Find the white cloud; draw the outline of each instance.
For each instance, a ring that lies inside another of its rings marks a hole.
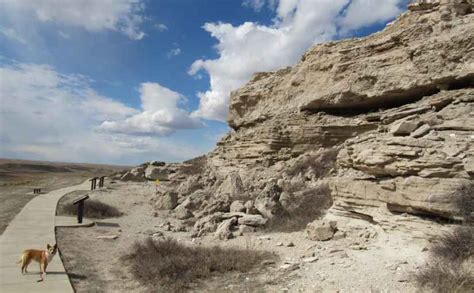
[[[166,25],[159,23],[158,23],[153,26],[153,27],[160,32],[163,32],[168,30],[168,27]]]
[[[27,44],[27,42],[16,30],[12,28],[0,27],[0,34],[1,34],[8,38],[23,44]]]
[[[167,54],[167,57],[170,58],[180,55],[182,51],[181,50],[180,48],[173,48],[175,49],[171,49]]]
[[[145,7],[140,0],[2,0],[1,5],[3,10],[17,16],[22,13],[32,14],[33,17],[42,22],[54,22],[59,24],[80,27],[92,32],[96,32],[108,30],[118,31],[126,35],[130,38],[136,40],[142,39],[145,34],[141,31],[139,27],[144,20],[142,13]]]
[[[227,116],[230,92],[244,85],[254,72],[273,70],[294,64],[311,45],[336,38],[341,30],[348,31],[357,29],[375,22],[386,21],[396,16],[400,11],[398,6],[406,0],[389,0],[385,1],[370,0],[280,0],[276,7],[276,14],[273,25],[266,26],[251,22],[246,22],[236,27],[227,23],[207,23],[202,27],[219,41],[216,47],[220,57],[216,59],[198,59],[191,66],[188,73],[195,76],[202,70],[208,73],[210,78],[210,87],[208,91],[197,93],[200,100],[199,109],[193,113],[194,116],[218,120],[225,120]],[[249,5],[263,6],[262,1],[248,1]],[[368,17],[367,11],[364,7],[371,9]]]
[[[246,7],[252,8],[254,10],[258,12],[259,11],[263,8],[265,4],[265,0],[244,0],[242,3],[243,6]]]
[[[70,74],[66,75],[58,73],[52,67],[44,65],[19,63],[0,66],[0,157],[11,157],[63,161],[92,162],[134,164],[153,159],[173,161],[191,158],[205,151],[199,147],[192,147],[171,137],[151,137],[101,132],[93,131],[105,120],[123,120],[141,114],[139,110],[127,106],[110,98],[101,95],[91,88],[93,81],[83,76]],[[175,106],[180,96],[164,88],[158,88],[162,92],[157,92],[157,87],[152,84],[144,84],[141,88],[143,107],[155,111],[170,109],[182,113]],[[173,128],[183,126],[174,113],[174,120],[164,122],[165,127]],[[168,95],[165,101],[157,102],[153,95],[158,93]]]
[[[178,93],[164,87],[157,83],[142,83],[139,90],[142,106],[142,112],[122,120],[110,121],[103,122],[98,129],[104,132],[115,133],[121,133],[139,135],[153,134],[162,135],[168,135],[179,129],[190,129],[203,127],[205,125],[198,119],[190,116],[188,112],[179,108],[179,104],[186,99]]]
[[[399,6],[402,1],[398,0],[384,0],[383,5],[381,5],[381,0],[353,0],[351,4],[344,12],[343,17],[339,23],[341,25],[341,29],[345,32],[362,27],[368,26],[375,23],[386,21],[401,13],[401,11]],[[370,10],[370,14],[366,12]]]

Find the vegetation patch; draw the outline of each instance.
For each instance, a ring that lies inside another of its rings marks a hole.
[[[318,186],[307,188],[308,187],[302,189],[304,190],[294,191],[288,194],[290,198],[286,200],[288,203],[285,207],[285,212],[281,217],[276,217],[269,222],[267,226],[269,230],[274,231],[287,232],[291,232],[303,230],[307,225],[309,223],[322,216],[325,211],[332,205],[331,191],[327,184],[322,184]]]
[[[116,208],[112,206],[97,200],[91,199],[87,199],[89,200],[84,201],[84,215],[86,218],[101,219],[105,218],[118,217],[123,214]],[[71,215],[76,216],[78,208],[77,205],[73,205],[72,201],[68,201],[65,203],[59,205],[58,210],[58,215]]]
[[[431,250],[431,256],[428,265],[416,274],[416,279],[420,286],[429,288],[435,292],[474,292],[474,226],[470,225],[465,225],[457,228],[436,238]]]
[[[250,249],[239,249],[215,247],[200,247],[188,246],[171,239],[155,240],[149,238],[143,242],[136,242],[132,248],[129,255],[124,256],[124,260],[131,263],[132,272],[144,285],[155,288],[159,287],[165,290],[177,292],[185,291],[198,281],[211,277],[233,272],[245,273],[250,271],[262,262],[263,260],[275,257],[268,252],[264,252]]]

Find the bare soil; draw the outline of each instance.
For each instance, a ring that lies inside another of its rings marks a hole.
[[[153,211],[155,187],[152,183],[107,183],[105,189],[88,193],[93,198],[98,199],[117,208],[123,213],[122,217],[99,220],[99,225],[86,228],[61,228],[57,230],[57,239],[67,271],[77,292],[149,292],[156,288],[149,288],[134,277],[130,264],[123,260],[123,256],[129,254],[136,241],[143,241],[151,237],[160,239],[167,237],[190,246],[216,246],[235,248],[251,248],[277,254],[275,262],[264,263],[250,272],[216,275],[206,280],[194,283],[187,291],[194,292],[411,292],[419,292],[413,275],[424,266],[428,256],[429,238],[426,234],[439,229],[431,222],[407,215],[393,215],[396,224],[382,226],[355,219],[348,219],[346,223],[338,223],[346,233],[345,237],[324,242],[312,241],[306,238],[303,231],[289,232],[272,232],[264,231],[250,232],[227,241],[216,240],[211,234],[200,238],[192,238],[192,224],[177,220],[170,216],[169,211]],[[117,235],[117,239],[100,239],[100,236],[112,236]],[[422,230],[423,224],[431,229]]]
[[[100,175],[105,175],[122,170],[127,167],[119,166],[88,164],[63,163],[5,159],[0,159],[0,235],[5,230],[8,224],[23,207],[34,197],[33,192],[33,188],[41,188],[42,192],[46,192],[65,187],[82,183],[88,178]]]

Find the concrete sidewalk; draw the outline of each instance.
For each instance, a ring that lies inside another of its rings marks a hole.
[[[48,266],[47,273],[43,282],[36,282],[40,279],[39,274],[39,264],[33,261],[29,266],[29,274],[21,275],[20,265],[16,263],[19,259],[22,252],[27,249],[45,249],[47,243],[51,244],[55,244],[55,215],[58,200],[65,194],[78,190],[88,190],[91,184],[87,181],[82,184],[53,191],[45,194],[41,194],[31,200],[10,223],[2,235],[0,235],[0,292],[73,292],[73,290],[58,253],[53,260]]]

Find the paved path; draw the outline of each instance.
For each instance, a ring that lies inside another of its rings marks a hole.
[[[16,263],[19,259],[22,252],[27,249],[45,249],[47,243],[51,244],[55,244],[55,213],[58,200],[65,194],[78,190],[88,190],[91,184],[86,181],[82,184],[57,190],[44,194],[39,195],[31,200],[9,224],[7,228],[0,237],[0,292],[46,292],[50,293],[57,292],[74,292],[58,253],[54,258],[47,268],[47,274],[43,282],[37,282],[39,279],[39,264],[33,261],[29,266],[29,274],[21,275],[20,265]]]

